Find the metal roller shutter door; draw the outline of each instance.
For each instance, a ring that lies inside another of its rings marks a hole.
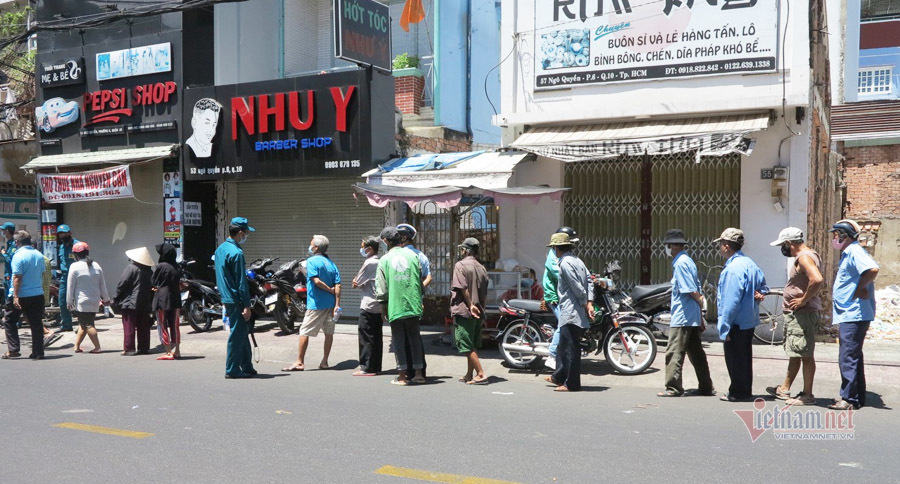
[[[314,234],[322,234],[329,238],[330,245],[328,253],[339,269],[343,283],[341,305],[347,317],[358,317],[361,293],[350,286],[364,259],[359,255],[360,240],[365,236],[372,235],[377,236],[384,226],[384,209],[373,207],[363,200],[357,204],[350,187],[358,179],[328,179],[330,180],[245,182],[237,183],[237,199],[238,214],[249,219],[250,223],[257,231],[244,246],[245,256],[248,263],[254,259],[266,257],[281,257],[273,266],[300,257],[306,257],[308,244]]]

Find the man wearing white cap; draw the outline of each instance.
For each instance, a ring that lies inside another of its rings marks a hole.
[[[758,302],[762,300],[768,291],[764,274],[752,260],[741,252],[745,240],[742,230],[734,228],[727,228],[716,241],[719,253],[726,261],[718,282],[718,316],[717,327],[720,339],[724,341],[724,355],[727,368],[731,381],[728,393],[721,396],[720,400],[732,402],[749,401],[752,397],[752,340],[754,328],[759,324]]]
[[[788,275],[788,280],[783,292],[784,331],[785,337],[784,348],[789,360],[786,377],[781,385],[766,388],[767,392],[776,398],[786,400],[789,405],[812,405],[816,402],[812,389],[816,366],[814,357],[815,339],[822,303],[818,294],[824,281],[821,271],[821,260],[818,254],[805,244],[802,230],[795,227],[788,227],[780,232],[778,239],[769,244],[774,247],[780,246],[782,255],[793,258]],[[790,389],[802,365],[803,370],[804,389],[794,398],[790,398]]]

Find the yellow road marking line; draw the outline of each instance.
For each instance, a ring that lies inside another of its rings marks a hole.
[[[449,484],[519,484],[514,482],[485,478],[434,472],[423,470],[411,469],[386,465],[373,472],[376,474],[392,476],[425,481]]]
[[[140,439],[153,436],[154,434],[150,433],[97,426],[68,422],[55,424],[54,427],[85,431],[90,432],[125,437]]]

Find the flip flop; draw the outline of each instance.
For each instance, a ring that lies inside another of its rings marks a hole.
[[[546,376],[544,379],[544,381],[550,383],[554,385],[560,385],[550,376]]]
[[[659,397],[680,397],[684,394],[683,393],[679,393],[671,390],[667,390],[657,393],[658,398]]]
[[[458,380],[458,381],[463,383],[467,383],[471,381],[471,379],[468,379],[464,377],[460,377]]]
[[[158,360],[173,360],[175,359],[174,356],[166,354],[167,355],[162,355],[156,358]]]
[[[1,355],[0,354],[0,358],[4,359],[17,358],[21,356],[20,353],[16,352],[7,352]]]
[[[413,378],[411,381],[416,384],[424,384],[426,383],[426,379],[423,377],[421,378]]]
[[[391,384],[401,386],[408,386],[409,384],[409,382],[405,380],[401,380],[395,379],[390,381]]]
[[[79,348],[80,349],[76,349],[75,352],[76,353],[83,353],[83,350]]]
[[[376,373],[372,373],[363,371],[357,371],[353,373],[352,376],[376,376]]]
[[[305,368],[301,366],[293,365],[291,366],[280,369],[284,372],[289,372],[304,371]]]
[[[553,390],[556,392],[568,392],[570,391],[566,386],[562,385],[560,385]]]
[[[328,370],[332,368],[329,366],[325,366],[319,365],[318,368],[320,370]]]
[[[486,378],[479,380],[475,379],[471,380],[466,383],[468,385],[486,385],[490,382],[488,378]]]
[[[90,351],[89,350],[89,354],[100,354],[101,352],[101,350],[99,349],[94,349]]]

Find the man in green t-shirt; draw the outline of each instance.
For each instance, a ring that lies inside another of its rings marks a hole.
[[[375,299],[383,305],[383,313],[390,324],[392,332],[391,336],[400,375],[391,383],[399,385],[408,385],[407,361],[411,358],[415,376],[412,383],[426,383],[422,370],[424,359],[422,346],[410,345],[409,356],[404,346],[404,341],[408,336],[411,342],[420,339],[419,321],[423,313],[421,276],[419,262],[415,253],[400,246],[400,235],[395,227],[386,227],[380,236],[390,250],[379,260],[376,276],[376,284]]]

